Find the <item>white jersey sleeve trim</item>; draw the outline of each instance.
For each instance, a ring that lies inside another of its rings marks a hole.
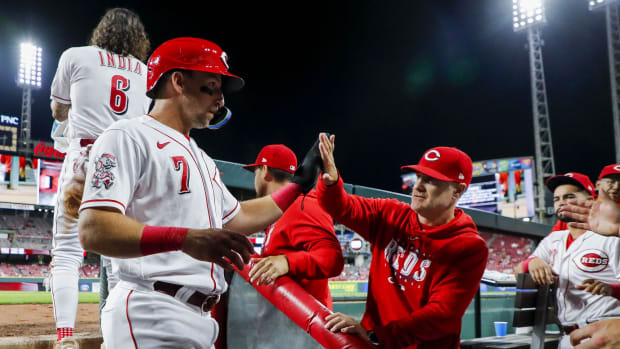
[[[240,212],[241,208],[241,207],[238,201],[237,202],[235,207],[233,210],[223,217],[222,222],[222,224],[225,224],[231,220]]]
[[[80,207],[78,213],[82,211],[83,209],[87,208],[106,207],[110,207],[115,208],[125,215],[126,208],[124,204],[120,202],[115,200],[105,199],[93,199],[82,202]]]
[[[71,104],[71,100],[70,99],[66,99],[52,94],[50,97],[53,100],[59,103],[64,104]]]

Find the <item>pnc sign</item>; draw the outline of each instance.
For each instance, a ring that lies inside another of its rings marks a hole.
[[[0,115],[0,123],[1,125],[12,126],[19,126],[20,124],[20,118],[16,116],[2,115],[4,114]]]
[[[45,142],[40,142],[35,146],[34,151],[34,157],[41,157],[55,159],[60,160],[64,160],[66,153],[63,153],[55,149],[52,145]]]

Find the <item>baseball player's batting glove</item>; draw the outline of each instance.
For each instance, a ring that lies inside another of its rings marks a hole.
[[[301,186],[304,195],[308,193],[315,185],[319,174],[322,170],[322,161],[319,149],[319,141],[318,138],[305,156],[303,160],[295,172],[291,182],[295,183]],[[328,133],[325,134],[329,137]]]

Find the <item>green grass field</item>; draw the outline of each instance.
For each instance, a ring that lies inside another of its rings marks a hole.
[[[37,292],[15,291],[0,291],[0,305],[3,304],[51,304],[52,302],[51,292]],[[99,303],[99,293],[87,292],[79,292],[79,303]]]

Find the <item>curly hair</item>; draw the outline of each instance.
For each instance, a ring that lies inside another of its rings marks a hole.
[[[107,11],[93,31],[89,45],[95,45],[111,52],[124,56],[131,55],[139,59],[144,62],[147,59],[150,48],[150,41],[145,31],[144,26],[137,14],[130,10],[125,8],[114,8]]]

